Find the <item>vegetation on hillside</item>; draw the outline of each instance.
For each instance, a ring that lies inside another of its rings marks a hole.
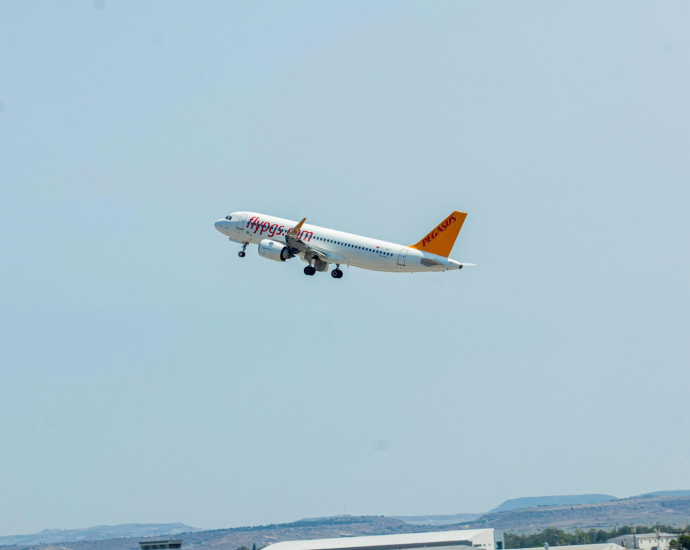
[[[679,528],[668,525],[657,524],[652,526],[643,526],[639,525],[634,527],[626,526],[609,531],[597,529],[584,530],[578,529],[572,532],[568,532],[555,528],[547,528],[538,533],[522,535],[510,533],[505,533],[505,544],[507,549],[543,547],[546,543],[550,546],[558,546],[592,544],[604,543],[612,538],[633,533],[650,533],[658,529],[663,532],[672,532]],[[690,546],[675,546],[676,549],[690,550]],[[680,537],[690,538],[684,534]],[[690,525],[684,529],[690,530]]]

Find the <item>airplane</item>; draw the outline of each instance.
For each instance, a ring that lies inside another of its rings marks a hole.
[[[308,264],[304,269],[305,275],[312,276],[317,272],[327,272],[330,264],[336,265],[330,274],[335,280],[343,277],[341,266],[350,266],[385,272],[436,272],[458,270],[475,264],[464,263],[448,258],[467,215],[463,212],[454,211],[416,244],[406,246],[312,225],[305,224],[306,218],[297,223],[291,220],[250,212],[234,212],[215,222],[215,228],[234,242],[240,243],[243,249],[237,254],[244,259],[248,244],[257,244],[259,256],[282,263],[296,256]]]

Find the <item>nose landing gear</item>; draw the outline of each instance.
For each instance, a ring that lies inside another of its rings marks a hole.
[[[239,257],[244,258],[246,255],[245,251],[248,244],[249,244],[248,242],[244,242],[242,248],[242,249],[238,254]]]

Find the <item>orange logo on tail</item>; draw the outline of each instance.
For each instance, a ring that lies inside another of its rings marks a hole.
[[[461,229],[467,215],[466,213],[455,211],[444,220],[419,242],[411,247],[418,250],[422,250],[429,253],[447,257],[449,256],[458,235]]]
[[[426,236],[422,241],[422,247],[424,247],[436,238],[440,233],[445,231],[452,224],[456,222],[457,220],[454,214],[451,214],[447,219],[443,221],[440,225]]]

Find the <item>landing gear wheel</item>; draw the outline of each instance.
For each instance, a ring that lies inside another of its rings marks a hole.
[[[343,272],[339,269],[335,269],[331,272],[331,276],[335,279],[339,279],[342,278],[343,274]]]
[[[246,254],[244,251],[240,251],[239,253],[238,251],[238,256],[242,258],[243,258],[247,255]]]
[[[305,275],[313,276],[316,272],[316,270],[315,268],[311,266],[308,266],[304,268],[304,271]]]

